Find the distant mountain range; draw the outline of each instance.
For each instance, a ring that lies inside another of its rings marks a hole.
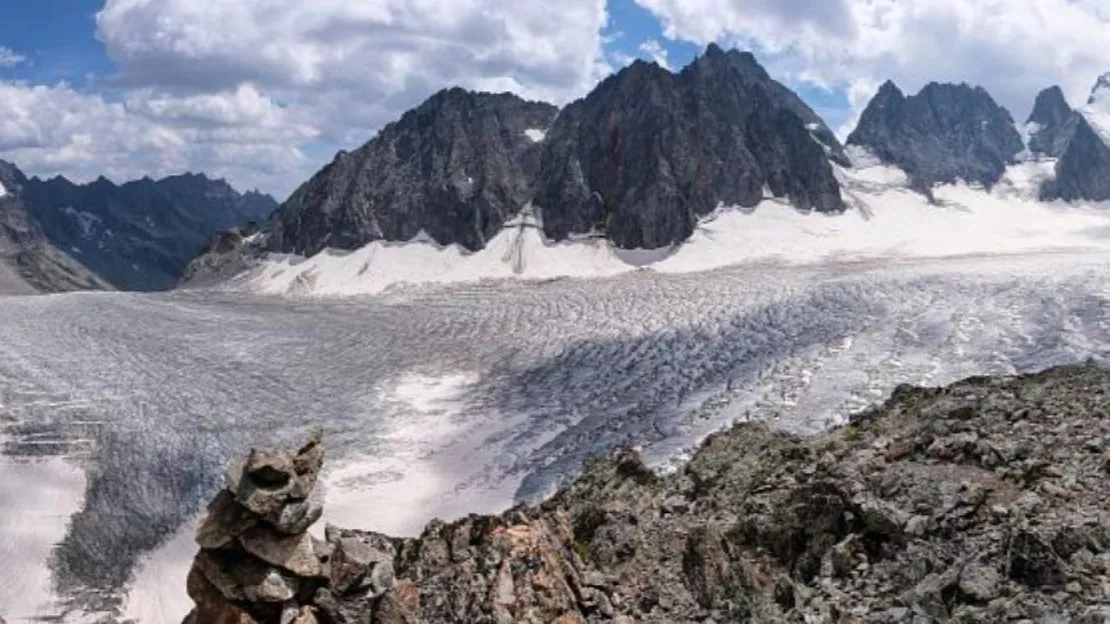
[[[65,258],[67,262],[84,266],[96,281],[82,278],[73,283],[39,281],[38,290],[67,290],[105,284],[120,290],[164,290],[176,286],[190,260],[205,248],[205,241],[213,232],[265,219],[279,207],[274,198],[257,192],[239,193],[223,180],[213,180],[203,175],[188,174],[156,180],[147,178],[118,185],[102,177],[88,184],[75,184],[60,176],[46,180],[25,177],[13,164],[0,162],[0,171],[7,171],[0,180],[5,186],[9,221],[20,220],[34,237],[23,235],[12,238],[25,241],[18,248],[33,242],[39,249],[51,248],[51,258]]]
[[[698,222],[721,206],[753,207],[770,197],[789,202],[797,210],[836,214],[847,209],[836,168],[852,166],[849,153],[823,121],[796,93],[770,77],[751,54],[712,46],[678,73],[639,60],[606,79],[585,97],[562,108],[513,96],[446,88],[402,116],[357,150],[340,153],[280,206],[260,193],[239,194],[225,183],[196,174],[116,185],[103,179],[81,187],[62,179],[23,181],[19,195],[47,241],[120,289],[169,289],[183,276],[195,281],[234,272],[269,251],[312,256],[327,248],[351,250],[375,241],[428,240],[473,251],[481,249],[524,210],[550,241],[602,236],[621,249],[660,249],[688,240]],[[906,172],[910,188],[931,198],[936,185],[965,182],[991,189],[1011,166],[1023,161],[1053,159],[1055,174],[1040,187],[1041,200],[1110,202],[1110,74],[1099,79],[1087,103],[1074,110],[1057,86],[1038,95],[1032,115],[1022,127],[984,89],[964,84],[931,84],[908,96],[892,82],[884,83],[867,107],[846,143]],[[207,239],[205,253],[187,269],[186,263]],[[252,221],[262,222],[260,236],[248,227]]]

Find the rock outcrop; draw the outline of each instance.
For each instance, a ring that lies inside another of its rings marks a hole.
[[[1034,108],[1027,122],[1027,126],[1030,130],[1028,146],[1030,151],[1035,154],[1056,158],[1063,154],[1075,130],[1075,125],[1079,118],[1067,102],[1062,90],[1056,85],[1040,92],[1036,98]]]
[[[1060,155],[1055,167],[1055,178],[1042,186],[1042,198],[1047,199],[1062,199],[1068,201],[1110,201],[1110,147],[1082,115],[1076,114],[1073,120],[1073,125],[1065,147]]]
[[[915,189],[927,193],[934,185],[964,181],[990,187],[1001,178],[1007,165],[1015,162],[1024,145],[1009,112],[998,105],[984,89],[967,85],[929,83],[918,94],[907,97],[889,80],[883,85],[864,111],[857,127],[848,138],[848,144],[867,148],[884,163],[897,166],[905,171]]]
[[[677,74],[640,60],[608,78],[583,99],[564,107],[547,135],[541,169],[532,203],[542,211],[545,234],[554,241],[594,231],[605,232],[616,246],[624,248],[658,248],[681,242],[690,236],[698,220],[722,204],[751,207],[765,199],[765,193],[789,200],[798,209],[837,212],[845,209],[829,158],[846,163],[841,146],[820,119],[793,92],[771,79],[750,54],[710,45],[704,55]]]
[[[249,494],[220,494],[242,508],[209,543],[237,553],[254,577],[232,566],[236,578],[259,579],[316,573],[316,561],[330,574],[285,590],[285,580],[265,586],[277,598],[297,594],[285,607],[289,615],[309,612],[316,622],[427,623],[762,622],[879,623],[1007,622],[1104,622],[1110,620],[1110,514],[1104,505],[1110,494],[1110,371],[1093,367],[1065,367],[1030,376],[968,379],[945,388],[899,387],[885,404],[853,418],[848,426],[810,437],[787,434],[760,424],[742,424],[708,438],[685,468],[666,476],[655,475],[632,450],[592,463],[574,485],[539,505],[521,505],[498,516],[471,516],[451,523],[432,521],[418,539],[391,539],[377,534],[328,528],[329,559],[304,557],[304,565],[286,565],[294,548],[279,551],[251,545],[249,528],[240,529],[240,518],[279,517],[282,506]],[[286,459],[274,460],[258,480],[295,490]],[[247,582],[218,581],[245,596]],[[234,606],[249,610],[251,604],[232,598]],[[303,589],[316,588],[309,601]]]
[[[453,87],[438,93],[385,128],[371,141],[354,152],[341,152],[336,159],[293,193],[268,225],[271,250],[312,255],[327,247],[350,250],[375,240],[408,241],[423,233],[442,244],[457,243],[471,250],[480,249],[529,198],[531,184],[538,170],[540,140],[559,110],[550,104],[526,101],[511,94],[476,93]]]

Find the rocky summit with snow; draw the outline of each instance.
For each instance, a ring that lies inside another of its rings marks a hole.
[[[228,488],[217,496],[196,538],[202,547],[188,584],[197,608],[186,622],[295,622],[301,624],[529,623],[533,624],[737,622],[923,623],[1024,621],[1097,623],[1110,621],[1110,517],[1104,503],[1110,492],[1110,370],[1075,365],[1024,376],[971,378],[943,388],[899,387],[884,404],[854,416],[849,425],[807,438],[773,430],[762,424],[742,424],[709,437],[684,467],[668,475],[655,474],[631,449],[594,461],[574,484],[543,503],[520,505],[498,516],[471,516],[452,522],[432,521],[417,538],[404,539],[328,526],[324,542],[302,533],[313,514],[288,511],[306,505],[323,455],[317,439],[297,453],[255,451],[229,469]],[[281,522],[286,515],[306,519],[293,526]]]
[[[961,181],[977,183],[989,187],[997,183],[1009,165],[1015,163],[1024,146],[1010,113],[998,105],[984,89],[967,85],[929,83],[919,93],[907,97],[892,81],[886,81],[862,113],[858,126],[848,137],[848,144],[867,148],[883,162],[898,166],[906,172],[913,188],[926,192],[936,185]]]
[[[704,55],[676,74],[655,64],[638,61],[605,80],[586,97],[565,107],[547,134],[541,169],[535,182],[532,203],[542,211],[545,235],[554,241],[599,230],[621,249],[655,249],[683,242],[691,236],[698,221],[722,205],[753,207],[769,197],[787,198],[799,209],[835,213],[845,209],[829,158],[844,160],[842,148],[830,131],[798,96],[771,78],[750,54],[711,45]]]

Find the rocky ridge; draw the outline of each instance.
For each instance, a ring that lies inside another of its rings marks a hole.
[[[202,249],[208,236],[214,232],[268,218],[279,206],[270,196],[255,192],[239,193],[223,180],[213,180],[202,174],[185,174],[156,180],[146,178],[118,185],[104,178],[85,184],[75,184],[60,176],[46,180],[31,178],[23,185],[21,196],[28,212],[39,225],[45,237],[56,247],[72,251],[75,257],[104,280],[122,290],[164,290],[175,286],[189,263]]]
[[[856,128],[848,137],[848,144],[867,148],[883,162],[897,166],[906,172],[914,189],[928,193],[934,185],[963,181],[991,187],[1002,177],[1007,165],[1015,163],[1024,145],[1009,112],[997,104],[984,89],[967,85],[929,83],[919,93],[907,97],[892,81],[886,81],[865,109]]]
[[[1093,114],[1091,110],[1078,111],[1071,108],[1059,87],[1051,87],[1038,94],[1034,110],[1026,126],[1031,130],[1028,149],[1036,156],[1057,158],[1054,178],[1045,182],[1041,189],[1041,199],[1049,201],[1059,199],[1067,201],[1110,201],[1110,145],[1087,117]],[[1094,88],[1088,106],[1095,107],[1098,94],[1105,89],[1104,83],[1108,84],[1105,75]]]
[[[586,97],[562,109],[504,94],[475,93],[456,88],[440,91],[356,151],[343,153],[294,193],[267,225],[269,250],[312,255],[326,247],[352,249],[376,240],[407,241],[423,233],[439,244],[458,244],[470,250],[479,249],[530,201],[542,211],[545,232],[553,241],[601,230],[620,248],[659,248],[687,239],[696,221],[722,203],[753,206],[764,198],[765,187],[775,197],[788,197],[799,208],[833,213],[845,208],[828,159],[847,165],[843,149],[829,128],[796,94],[772,79],[750,54],[723,50],[712,44],[703,56],[678,74],[646,62],[636,62],[604,81]]]
[[[220,591],[214,604],[239,608],[247,617],[193,621],[254,623],[264,612],[276,613],[278,596],[289,621],[401,623],[768,622],[844,623],[1039,622],[1110,623],[1110,479],[1110,370],[1084,365],[1025,376],[969,379],[944,388],[899,387],[885,404],[852,418],[850,425],[811,437],[792,435],[757,424],[742,424],[710,437],[681,471],[661,477],[648,469],[633,450],[593,462],[574,485],[541,504],[522,504],[498,516],[472,516],[450,523],[432,521],[418,539],[401,539],[328,527],[328,544],[316,543],[301,572],[276,557],[277,575],[301,574],[297,591],[290,587],[267,603]],[[200,545],[242,554],[225,567],[264,566],[246,531],[201,529]],[[245,475],[262,483],[299,483],[288,468],[262,474],[263,466],[293,463],[298,456],[252,453]],[[252,497],[234,488],[219,496],[245,507]],[[198,563],[190,586],[201,610],[213,591],[197,592]],[[281,506],[265,505],[249,513],[274,515]],[[219,526],[239,526],[235,514]],[[229,517],[217,503],[214,517]]]
[[[1068,103],[1060,87],[1054,86],[1040,92],[1036,98],[1034,108],[1027,122],[1027,127],[1031,130],[1028,145],[1032,153],[1057,158],[1063,154],[1074,133],[1078,116]]]
[[[526,101],[511,94],[476,93],[453,87],[439,92],[385,128],[372,140],[354,152],[340,152],[333,161],[294,192],[268,223],[268,246],[275,251],[312,255],[327,247],[353,249],[375,240],[408,241],[422,234],[441,244],[457,243],[470,250],[480,249],[529,198],[529,186],[538,171],[540,140],[559,110],[550,104]]]
[[[60,292],[78,290],[96,290],[111,289],[111,286],[90,271],[80,263],[48,241],[40,225],[29,213],[20,195],[28,179],[13,165],[0,161],[0,221],[0,294],[26,294],[40,292]]]
[[[769,76],[751,54],[709,46],[704,55],[676,74],[653,63],[638,61],[605,80],[586,97],[563,108],[549,132],[532,202],[542,210],[545,235],[552,240],[598,231],[606,234],[616,247],[654,249],[682,242],[692,234],[697,221],[723,204],[753,207],[770,195],[788,199],[799,209],[835,213],[845,209],[829,158],[848,163],[842,148],[828,128],[798,96]]]

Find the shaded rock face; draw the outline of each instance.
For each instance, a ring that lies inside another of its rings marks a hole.
[[[0,294],[27,294],[35,292],[53,292],[112,289],[109,285],[80,263],[48,241],[39,222],[29,213],[23,198],[28,180],[15,165],[0,160],[0,186],[5,190],[0,196]]]
[[[857,127],[848,138],[848,144],[866,147],[884,163],[897,166],[905,171],[915,189],[925,192],[938,184],[966,181],[990,187],[1000,179],[1006,168],[1025,147],[1009,112],[997,105],[984,89],[964,85],[930,83],[915,95],[906,97],[890,80],[883,85],[864,111]]]
[[[556,241],[599,229],[622,248],[657,248],[681,242],[690,236],[698,219],[722,204],[752,207],[764,199],[765,187],[775,197],[788,197],[797,208],[837,213],[845,208],[828,158],[847,161],[831,132],[797,96],[768,76],[751,55],[710,46],[705,55],[677,74],[640,60],[604,81],[585,98],[565,107],[549,132],[533,203],[542,210],[545,234]]]
[[[340,153],[336,159],[295,192],[271,221],[271,250],[312,255],[327,247],[351,249],[375,240],[408,241],[423,232],[440,244],[456,243],[475,251],[499,231],[506,219],[520,210],[529,197],[529,187],[538,169],[539,144],[535,141],[551,123],[559,110],[549,104],[525,101],[511,94],[474,93],[456,88],[441,91],[382,130],[379,135],[357,151]]]
[[[711,46],[703,57],[678,74],[640,61],[601,83],[589,96],[562,109],[504,94],[471,93],[458,88],[442,91],[382,130],[378,136],[357,151],[342,154],[293,194],[266,227],[269,250],[312,255],[327,247],[352,250],[374,240],[407,241],[423,232],[439,244],[457,243],[472,251],[480,248],[530,201],[542,209],[545,234],[556,241],[602,229],[619,248],[658,248],[687,239],[697,220],[722,203],[752,207],[769,194],[790,199],[799,209],[837,212],[845,209],[829,160],[847,165],[842,146],[821,119],[794,93],[770,77],[752,56]]]
[[[1034,109],[1027,122],[1030,126],[1029,148],[1032,153],[1057,158],[1063,154],[1074,132],[1078,117],[1068,103],[1061,89],[1057,85],[1040,92],[1036,99]]]
[[[103,177],[87,185],[77,185],[59,176],[49,180],[31,179],[24,184],[22,196],[28,211],[40,224],[45,237],[55,246],[71,251],[80,261],[117,288],[125,290],[162,290],[175,286],[189,263],[202,249],[208,236],[213,232],[265,219],[278,208],[272,197],[254,192],[241,195],[223,180],[212,180],[203,175],[186,174],[156,181],[146,178],[118,186]]]
[[[634,451],[592,462],[574,485],[539,505],[522,505],[497,516],[472,516],[450,523],[432,521],[417,539],[393,539],[377,534],[328,528],[329,577],[306,603],[303,590],[288,613],[309,610],[320,623],[452,623],[773,622],[914,623],[1043,621],[1104,622],[1105,588],[1110,581],[1110,522],[1103,504],[1110,492],[1106,472],[1110,463],[1110,371],[1091,367],[1065,367],[1023,377],[973,378],[942,388],[899,387],[885,404],[853,418],[850,426],[807,437],[778,432],[760,424],[743,424],[709,437],[685,467],[665,477],[652,474]],[[215,573],[218,583],[255,600],[281,600],[293,591],[286,569],[251,566]],[[296,476],[281,462],[254,462],[275,468],[261,479],[279,492],[294,492]],[[233,600],[232,608],[250,611],[252,603]]]
[[[1060,155],[1055,167],[1056,179],[1046,182],[1042,189],[1042,199],[1062,199],[1068,201],[1110,201],[1110,148],[1082,115],[1076,114],[1073,118],[1071,130],[1064,149]]]

